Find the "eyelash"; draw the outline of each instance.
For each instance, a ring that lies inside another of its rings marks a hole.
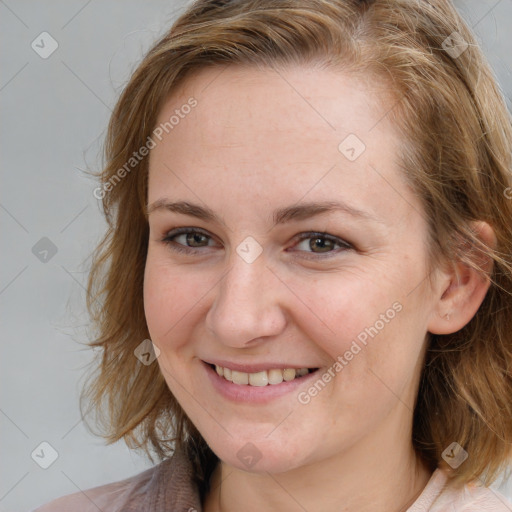
[[[341,247],[341,249],[337,251],[329,251],[325,253],[316,253],[308,251],[303,251],[315,256],[306,256],[307,259],[322,259],[331,257],[337,254],[341,251],[349,250],[354,248],[351,244],[335,236],[320,232],[305,232],[300,234],[297,244],[305,240],[315,238],[319,238],[331,241]],[[174,241],[173,239],[182,234],[199,234],[208,237],[210,240],[212,237],[202,230],[195,228],[177,228],[167,233],[165,237],[160,241],[165,244],[173,251],[180,253],[191,254],[195,254],[204,248],[193,248],[185,246]]]

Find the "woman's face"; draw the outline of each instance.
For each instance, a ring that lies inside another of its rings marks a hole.
[[[203,70],[188,79],[163,107],[159,115],[160,130],[151,151],[148,195],[150,234],[144,285],[145,311],[151,339],[161,352],[157,360],[170,390],[216,454],[227,463],[242,470],[281,472],[340,455],[375,458],[383,446],[395,448],[411,441],[411,420],[429,323],[438,297],[428,288],[426,257],[427,227],[419,201],[402,180],[398,165],[399,138],[386,115],[397,101],[386,96],[382,85],[352,77],[342,72],[292,66],[281,71],[228,67]],[[305,368],[317,371],[294,377],[293,370]],[[224,367],[221,377],[212,366]]]

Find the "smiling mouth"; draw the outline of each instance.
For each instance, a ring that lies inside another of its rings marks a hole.
[[[318,370],[318,368],[303,368],[297,369],[293,368],[264,370],[259,372],[249,373],[238,371],[212,364],[208,364],[218,375],[226,380],[235,384],[262,387],[269,385],[276,385],[298,379],[310,374]]]

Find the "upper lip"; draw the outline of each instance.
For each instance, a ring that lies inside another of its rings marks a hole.
[[[239,363],[223,360],[213,360],[203,360],[206,364],[211,364],[241,372],[250,373],[255,373],[272,369],[283,369],[292,368],[296,369],[307,368],[317,368],[319,367],[306,364],[305,365],[277,362],[264,362],[247,364]]]

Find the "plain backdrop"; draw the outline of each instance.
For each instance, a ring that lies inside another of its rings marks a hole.
[[[185,7],[185,1],[85,0],[0,0],[0,84],[1,176],[0,216],[2,239],[2,264],[0,268],[0,297],[2,342],[0,402],[1,453],[0,512],[25,511],[60,496],[127,477],[150,467],[150,463],[120,443],[108,447],[85,429],[78,407],[79,390],[92,353],[77,341],[85,342],[86,315],[84,287],[89,267],[87,257],[105,229],[98,202],[92,194],[96,184],[81,171],[85,169],[99,169],[101,146],[111,109],[131,72],[147,50]],[[511,48],[512,0],[463,0],[455,3],[476,33],[506,95],[509,109],[512,105]],[[500,487],[512,499],[510,479]]]

